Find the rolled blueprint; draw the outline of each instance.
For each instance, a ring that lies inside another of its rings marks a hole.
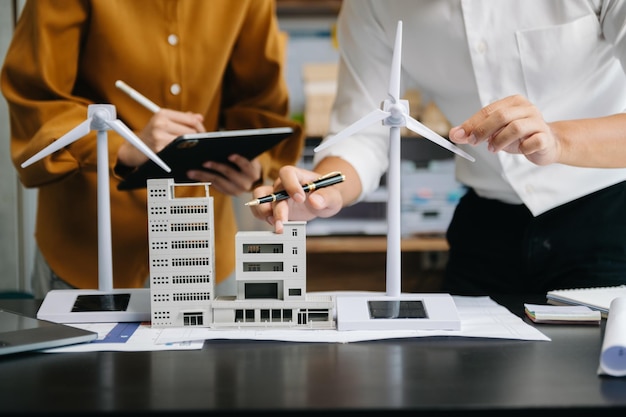
[[[600,365],[598,370],[598,374],[604,374],[617,377],[626,376],[626,297],[617,297],[611,301],[602,346],[600,358]]]

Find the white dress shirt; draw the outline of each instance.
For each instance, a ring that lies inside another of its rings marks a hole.
[[[626,104],[626,0],[476,0],[344,0],[338,20],[338,37],[340,52],[339,87],[330,122],[330,134],[337,133],[379,106],[387,97],[391,59],[398,20],[403,20],[402,63],[402,88],[417,88],[426,99],[432,99],[453,125],[457,125],[491,102],[515,94],[524,95],[540,109],[546,121],[599,117],[624,112]],[[475,189],[479,195],[513,204],[525,204],[535,216],[586,194],[626,180],[626,169],[579,168],[557,164],[541,167],[530,162],[522,155],[489,152],[484,143],[476,147],[465,146],[464,150],[476,157],[475,163],[456,156],[456,174],[459,181]],[[355,167],[363,183],[361,198],[376,188],[388,165],[388,128],[378,123],[316,154],[315,162],[328,155],[341,156]]]

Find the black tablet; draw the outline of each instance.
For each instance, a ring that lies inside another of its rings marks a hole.
[[[26,316],[19,313],[8,310],[0,309],[0,355],[52,348],[79,343],[88,342],[97,339],[97,333],[71,326],[38,319]]]
[[[186,175],[187,171],[193,169],[203,169],[202,164],[208,160],[224,163],[229,163],[227,158],[232,154],[236,153],[250,160],[271,148],[294,133],[292,127],[279,127],[275,128],[267,128],[221,131],[183,135],[177,138],[157,154],[172,170],[169,174],[151,160],[149,160],[127,175],[117,188],[121,190],[127,190],[146,187],[148,178],[173,178],[177,183],[192,182]]]

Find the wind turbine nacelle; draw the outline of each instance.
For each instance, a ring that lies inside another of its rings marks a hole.
[[[395,101],[391,99],[387,99],[383,101],[383,111],[389,113],[389,116],[383,120],[383,125],[396,127],[401,126],[406,126],[406,120],[405,116],[409,116],[409,104],[408,100],[401,100]]]
[[[110,130],[110,128],[106,121],[112,121],[116,119],[116,109],[114,105],[108,104],[92,104],[88,106],[88,116],[91,120],[90,129],[93,130]]]

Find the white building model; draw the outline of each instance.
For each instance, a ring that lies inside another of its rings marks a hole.
[[[193,326],[217,328],[292,328],[335,329],[333,311],[335,306],[334,297],[322,295],[311,296],[306,294],[306,222],[286,222],[283,235],[269,231],[239,231],[236,236],[236,295],[215,297],[214,292],[215,260],[214,243],[213,200],[209,193],[209,183],[176,184],[172,179],[152,179],[147,181],[149,233],[151,311],[151,324],[155,327],[170,327]],[[178,187],[203,187],[206,194],[202,197],[175,197]]]

